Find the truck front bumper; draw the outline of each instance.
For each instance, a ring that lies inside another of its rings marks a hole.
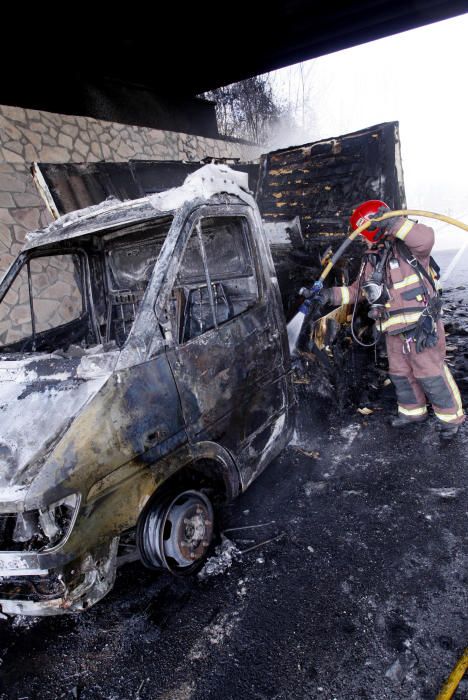
[[[100,600],[112,587],[115,579],[118,543],[118,538],[114,538],[111,542],[63,567],[55,569],[41,569],[39,556],[34,553],[0,552],[0,612],[6,615],[21,615],[40,616],[55,615],[84,610]]]

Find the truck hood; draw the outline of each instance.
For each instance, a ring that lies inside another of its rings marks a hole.
[[[0,359],[0,510],[7,511],[10,503],[13,511],[19,509],[29,486],[52,449],[82,408],[99,390],[108,379],[117,361],[119,352],[115,351],[107,353],[87,354],[82,357],[66,358],[54,355],[38,355],[19,360]]]

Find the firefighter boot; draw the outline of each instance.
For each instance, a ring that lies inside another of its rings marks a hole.
[[[422,423],[427,420],[427,413],[424,417],[416,419],[410,419],[404,415],[400,414],[399,415],[391,419],[390,423],[391,427],[396,428],[403,428]]]
[[[453,439],[457,434],[461,424],[451,425],[447,425],[443,424],[445,425],[440,426],[439,433],[440,441],[447,442]]]

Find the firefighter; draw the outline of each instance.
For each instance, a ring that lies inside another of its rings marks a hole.
[[[395,388],[398,404],[398,415],[390,422],[395,427],[400,428],[425,421],[428,416],[426,403],[431,402],[436,417],[439,421],[442,439],[447,440],[454,436],[465,419],[459,390],[445,361],[445,333],[441,318],[441,302],[430,255],[434,242],[434,232],[432,228],[403,217],[398,217],[375,223],[363,231],[368,247],[363,259],[358,277],[352,285],[321,290],[319,297],[320,302],[338,305],[357,302],[360,298],[366,298],[370,306],[369,316],[375,320],[377,330],[385,334],[390,378]],[[350,218],[351,227],[354,231],[365,222],[388,211],[389,207],[383,201],[371,200],[359,205]]]

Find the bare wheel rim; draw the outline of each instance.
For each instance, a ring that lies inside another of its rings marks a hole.
[[[204,559],[212,540],[213,534],[213,510],[210,500],[203,494],[196,491],[186,491],[177,496],[167,508],[164,525],[161,529],[162,545],[165,560],[170,566],[173,562],[179,568],[191,567],[195,564]]]
[[[140,525],[138,534],[140,553],[143,563],[150,568],[166,568],[174,574],[188,574],[198,569],[206,556],[213,537],[213,508],[210,501],[202,492],[189,490],[155,502]]]

